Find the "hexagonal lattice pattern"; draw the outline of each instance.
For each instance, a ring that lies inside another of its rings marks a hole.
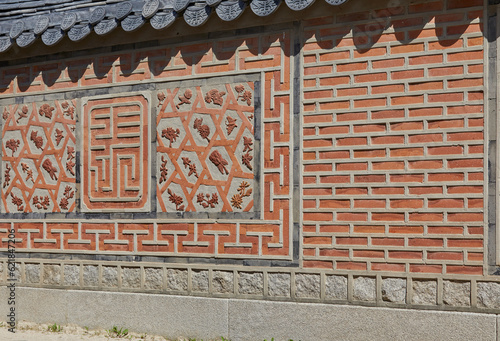
[[[3,108],[2,157],[2,212],[6,213],[29,212],[67,212],[75,210],[75,176],[76,172],[75,131],[76,118],[74,101],[56,101],[43,103],[34,103],[23,105],[11,105]]]
[[[164,212],[186,211],[197,212],[244,212],[253,211],[254,170],[255,160],[253,83],[249,83],[183,87],[168,89],[157,93],[160,111],[157,117],[157,162],[158,210]]]

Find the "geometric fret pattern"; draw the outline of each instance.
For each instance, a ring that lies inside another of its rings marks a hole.
[[[149,167],[149,103],[146,97],[142,95],[132,95],[124,97],[100,97],[87,99],[83,106],[83,160],[82,165],[83,211],[102,211],[131,210],[136,211],[147,210],[150,172]]]

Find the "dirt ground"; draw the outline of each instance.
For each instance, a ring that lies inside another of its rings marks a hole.
[[[153,335],[130,333],[123,337],[118,337],[113,331],[101,330],[90,330],[74,325],[67,325],[61,326],[61,331],[49,331],[49,324],[38,324],[27,322],[19,322],[15,333],[9,332],[5,322],[0,322],[0,340],[5,341],[55,341],[90,340],[94,341],[117,340],[125,340],[164,341],[174,341],[158,335]],[[190,341],[190,339],[181,337],[175,340],[176,341]],[[52,329],[57,329],[58,325]]]

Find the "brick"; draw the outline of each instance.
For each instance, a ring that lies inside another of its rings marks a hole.
[[[474,194],[474,193],[478,194],[482,194],[483,192],[483,187],[481,186],[448,186],[447,189],[448,194],[468,194],[466,193]]]
[[[464,24],[466,25],[447,26],[446,30],[446,34],[449,35],[463,35],[468,33],[472,33],[481,32],[482,26],[482,24]]]
[[[484,218],[482,213],[449,213],[448,216],[448,221],[457,222],[457,221],[462,222],[482,222]]]
[[[336,166],[336,170],[339,171],[359,171],[366,170],[368,169],[368,165],[365,161],[365,163],[337,163]]]
[[[413,130],[411,131],[418,130],[422,130],[423,128],[423,123],[419,121],[415,122],[408,122],[394,123],[390,124],[390,128],[392,131],[396,131]]]
[[[448,88],[452,89],[453,88],[467,88],[471,87],[482,86],[483,84],[483,79],[481,78],[472,78],[470,79],[449,80],[448,79],[447,84]]]
[[[404,208],[413,209],[422,208],[424,203],[423,204],[423,200],[419,199],[391,199],[390,202],[390,207],[393,208]]]
[[[359,108],[370,107],[370,108],[378,106],[386,106],[387,102],[386,98],[381,98],[377,99],[366,99],[354,100],[354,106],[355,108]]]
[[[427,150],[429,155],[462,155],[463,153],[463,147],[461,146],[445,146],[441,147],[428,147]]]
[[[428,233],[431,234],[441,234],[462,235],[464,230],[463,231],[463,227],[459,226],[428,226]]]
[[[442,265],[426,265],[414,264],[410,264],[410,272],[417,273],[438,273],[436,274],[442,273]]]
[[[443,110],[440,106],[436,108],[421,108],[409,109],[409,116],[412,117],[431,116],[439,116],[443,114]]]
[[[354,208],[385,208],[386,206],[386,202],[385,200],[369,199],[358,199],[354,200]]]
[[[448,168],[468,168],[483,167],[483,159],[459,159],[457,160],[448,160],[447,162]]]
[[[480,199],[468,199],[468,203],[467,207],[470,208],[483,208],[484,204],[484,202],[482,198]]]
[[[442,27],[434,27],[436,28],[426,29],[422,29],[412,30],[408,31],[408,37],[410,40],[419,39],[429,38],[442,37],[444,33],[444,28]]]
[[[304,122],[305,124],[312,123],[331,123],[333,119],[333,115],[331,114],[321,114],[317,115],[310,115],[304,116]],[[347,130],[348,132],[348,128],[346,126]],[[343,127],[338,127],[341,128]]]
[[[404,136],[380,136],[376,137],[371,137],[370,142],[371,140],[371,144],[375,144],[373,145],[380,144],[404,144]]]
[[[367,270],[367,265],[366,263],[354,262],[344,262],[338,261],[336,262],[337,266],[336,268],[339,270]]]
[[[335,61],[344,59],[348,59],[350,58],[350,54],[349,51],[340,51],[336,52],[331,52],[320,54],[320,60],[321,62],[326,61]]]
[[[377,94],[398,93],[403,93],[404,91],[404,85],[402,84],[391,85],[393,84],[389,85],[375,86],[373,86],[371,90],[371,94]]]
[[[483,106],[481,105],[462,105],[460,106],[451,106],[447,108],[447,114],[449,115],[468,114],[483,113]]]
[[[351,178],[347,175],[348,176],[342,175],[330,175],[326,176],[321,176],[320,179],[320,183],[349,183],[350,179]]]
[[[386,125],[384,124],[364,124],[362,125],[354,125],[353,128],[353,132],[356,133],[362,133],[381,132],[385,132],[386,130]]]
[[[410,79],[423,78],[424,76],[424,72],[423,68],[418,70],[412,70],[396,71],[392,71],[391,74],[391,80]]]
[[[360,58],[373,57],[382,56],[386,55],[386,48],[375,48],[371,48],[366,50],[361,50],[355,49],[353,52],[353,57],[356,58]]]
[[[475,65],[468,65],[467,68],[467,72],[470,74],[478,73],[482,73],[484,72],[484,68],[482,64],[479,64]]]
[[[428,128],[431,129],[438,129],[457,128],[463,128],[464,126],[464,120],[460,119],[452,119],[454,120],[448,119],[450,120],[440,120],[432,121],[428,122]]]
[[[319,254],[320,256],[331,257],[342,257],[346,258],[349,257],[349,250],[345,250],[329,249],[321,249]]]
[[[424,175],[422,174],[393,174],[395,175],[390,175],[390,181],[393,182],[413,182],[422,183],[424,180]]]
[[[424,97],[423,95],[419,95],[417,96],[410,96],[392,97],[391,100],[391,105],[403,105],[418,104],[422,104],[424,101]]]
[[[435,63],[441,64],[443,61],[443,56],[442,54],[438,54],[436,55],[427,55],[421,56],[409,57],[409,65],[421,65],[426,64],[424,65],[433,64],[437,64]]]
[[[375,120],[378,119],[399,118],[404,118],[405,114],[404,110],[398,109],[394,109],[396,110],[385,110],[372,112],[371,117],[371,118]]]
[[[322,78],[319,80],[320,86],[332,86],[345,85],[349,85],[350,83],[350,77],[346,76],[342,76],[344,77],[332,77]]]
[[[363,88],[353,88],[341,89],[337,89],[337,95],[338,97],[351,96],[362,96],[367,95],[368,91],[369,90],[365,87]]]
[[[428,207],[431,208],[463,208],[464,206],[464,200],[462,199],[429,199],[428,202]]]
[[[404,213],[372,213],[372,220],[375,221],[404,221]]]
[[[409,216],[409,221],[419,221],[417,222],[424,221],[443,221],[443,214],[441,213],[410,213]]]
[[[356,258],[383,258],[384,256],[384,251],[370,250],[354,250],[353,253],[353,257]]]
[[[333,97],[333,90],[318,90],[314,91],[304,92],[304,99],[308,100],[309,99],[316,99],[329,98]]]
[[[396,161],[392,162],[373,162],[372,165],[372,169],[375,170],[404,170],[404,162],[400,161]]]
[[[303,238],[304,245],[305,244],[322,244],[331,245],[332,243],[332,237],[325,236],[319,237],[307,237],[307,236]]]
[[[367,143],[367,138],[365,137],[350,137],[346,138],[340,138],[336,139],[336,145],[339,146],[349,146],[366,145]]]
[[[474,253],[468,252],[467,256],[467,260],[473,262],[483,262],[483,253]]]
[[[443,142],[443,134],[418,134],[416,135],[411,135],[408,137],[408,141],[410,144],[419,143],[419,144],[424,143],[430,143]]]
[[[304,148],[314,148],[327,147],[331,147],[333,146],[333,142],[332,139],[316,139],[312,140],[307,140],[303,141]]]
[[[481,266],[469,266],[447,265],[446,269],[446,273],[449,274],[458,274],[477,275],[482,275],[483,273],[483,267]]]
[[[368,238],[364,237],[336,237],[336,244],[339,245],[358,245],[367,246],[368,242]]]
[[[409,84],[409,90],[412,91],[418,91],[437,90],[442,90],[443,88],[443,82],[441,81],[428,82],[430,81],[426,82],[413,83]]]
[[[470,181],[483,181],[484,175],[484,173],[480,172],[469,172],[468,175],[467,180]]]
[[[483,240],[479,239],[448,239],[447,244],[448,247],[467,248],[482,248],[483,246]]]
[[[367,118],[368,114],[365,112],[362,112],[358,113],[350,113],[338,114],[337,113],[336,118],[338,122],[352,121],[361,120],[365,121]]]
[[[340,221],[349,221],[347,222],[354,221],[367,221],[367,213],[352,213],[338,212],[337,215],[337,220]]]
[[[428,43],[428,47],[429,51],[438,50],[450,49],[463,47],[463,40],[461,39],[457,39],[453,40],[441,40],[434,42],[430,42]]]
[[[445,76],[460,75],[464,74],[464,70],[463,66],[451,66],[449,67],[428,68],[430,69],[428,71],[429,77],[440,77]]]
[[[447,141],[468,141],[479,140],[483,140],[484,136],[482,132],[463,132],[459,133],[447,133]]]
[[[443,239],[432,238],[410,238],[408,241],[408,246],[413,247],[443,247],[444,244]]]
[[[481,226],[478,227],[470,226],[467,229],[468,233],[470,234],[479,235],[483,235],[484,231],[484,228]]]
[[[371,244],[374,246],[404,246],[404,239],[402,238],[378,238],[372,237],[371,240]]]
[[[422,259],[423,255],[423,253],[419,251],[389,251],[388,254],[389,254],[389,258],[402,259]]]
[[[423,156],[424,152],[423,148],[400,148],[396,149],[391,149],[390,152],[390,156],[393,157],[404,157],[419,156]]]
[[[326,212],[305,212],[304,211],[303,216],[304,221],[332,221],[333,215],[332,213]]]
[[[468,149],[469,154],[483,154],[484,150],[484,146],[482,145],[475,145],[477,146],[471,145],[473,146],[469,146]]]
[[[332,171],[332,164],[312,164],[308,165],[304,165],[304,172],[325,172]]]
[[[378,68],[384,69],[396,67],[400,67],[404,66],[405,62],[404,58],[395,58],[391,59],[387,59],[375,61],[372,61],[372,68],[375,69],[380,69]]]
[[[371,74],[359,75],[354,76],[354,79],[355,83],[373,82],[382,81],[387,81],[387,74],[385,73],[369,73]]]
[[[368,158],[385,157],[386,155],[386,153],[384,149],[377,149],[375,150],[355,150],[354,153],[354,158]]]
[[[350,187],[346,187],[342,188],[336,188],[336,195],[364,195],[368,194],[368,189],[366,188],[353,187],[349,188]]]
[[[331,261],[320,261],[314,260],[316,261],[308,260],[304,260],[303,263],[302,262],[304,268],[311,268],[328,269],[332,269],[333,267],[333,262]]]
[[[484,98],[484,94],[482,90],[477,91],[473,91],[469,90],[467,94],[467,100],[470,101],[482,101]]]
[[[411,15],[411,13],[416,13],[433,12],[442,10],[444,2],[440,1],[436,1],[434,2],[425,2],[421,3],[411,4],[408,7],[408,11]]]
[[[431,182],[440,182],[459,181],[464,181],[464,174],[462,173],[431,173],[433,174],[428,174],[428,181]]]
[[[405,226],[389,226],[389,233],[392,234],[408,234],[419,235],[423,234],[424,230],[423,226],[414,226],[409,225]]]
[[[331,195],[332,193],[332,189],[330,188],[305,188],[304,190],[303,188],[303,193],[305,196],[312,195],[316,196],[321,195]]]
[[[320,228],[320,233],[348,233],[349,231],[349,225],[321,225]]]
[[[353,231],[354,233],[373,234],[384,233],[385,231],[385,226],[381,225],[354,225],[353,227]]]
[[[420,195],[437,194],[441,194],[443,193],[443,189],[442,187],[434,186],[428,186],[426,187],[409,187],[409,194],[412,195]]]
[[[428,94],[428,101],[429,103],[442,102],[458,102],[463,101],[464,97],[463,98],[463,93],[448,93],[444,94]]]
[[[350,201],[348,200],[340,200],[326,199],[322,199],[321,198],[319,207],[322,208],[350,208]]]
[[[434,252],[428,251],[427,254],[427,259],[432,260],[446,260],[457,261],[461,261],[465,258],[462,252]]]
[[[384,175],[377,175],[373,174],[371,175],[355,175],[354,178],[354,182],[357,183],[374,183],[385,182],[386,180],[386,176]]]
[[[368,63],[366,62],[360,62],[356,63],[351,62],[344,64],[337,64],[337,72],[344,72],[357,71],[366,70],[368,65]]]
[[[424,51],[424,46],[423,42],[418,44],[407,44],[396,46],[392,46],[390,50],[391,55],[392,54],[400,54],[404,53],[404,54],[416,52],[420,52]]]
[[[392,263],[376,263],[372,262],[371,265],[371,270],[376,271],[398,272],[404,272],[405,270],[405,266],[404,264]]]
[[[320,151],[319,154],[319,158],[323,160],[333,160],[350,158],[350,152],[348,151]]]
[[[302,203],[304,209],[313,209],[317,208],[316,205],[316,200],[303,200]]]
[[[469,37],[467,40],[467,46],[469,47],[478,46],[482,46],[483,44],[483,37]]]
[[[404,194],[405,192],[404,187],[372,187],[372,194],[375,195],[391,195],[396,194],[394,195],[400,194]]]
[[[469,118],[468,121],[468,126],[471,127],[483,127],[484,125],[484,119],[482,118]]]
[[[409,161],[408,164],[409,169],[439,169],[443,167],[443,161],[441,160],[423,160],[419,161]]]
[[[333,67],[328,65],[323,65],[325,66],[320,66],[308,67],[304,68],[304,76],[311,75],[325,74],[329,74],[333,73]]]

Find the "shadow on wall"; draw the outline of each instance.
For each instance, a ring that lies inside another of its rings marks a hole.
[[[461,39],[461,35],[475,26],[483,32],[482,8],[472,11],[462,10],[460,1],[448,2],[448,9],[443,9],[444,1],[409,4],[404,0],[390,0],[384,9],[374,10],[365,10],[355,2],[348,3],[358,6],[362,11],[347,13],[342,12],[335,15],[335,24],[323,29],[321,37],[328,36],[316,42],[324,50],[331,50],[349,40],[349,46],[353,42],[360,54],[368,53],[380,42],[397,40],[405,45],[411,44],[415,39],[432,36],[438,37],[438,43],[443,47],[453,46]],[[230,40],[209,42],[194,45],[169,47],[138,51],[134,53],[119,53],[101,57],[88,57],[37,65],[30,70],[29,66],[17,67],[5,71],[0,83],[0,95],[8,91],[8,85],[17,77],[19,89],[23,92],[31,88],[35,80],[41,76],[45,85],[51,87],[62,77],[69,77],[74,84],[83,78],[87,69],[92,65],[97,78],[101,80],[110,75],[113,63],[119,60],[119,73],[125,77],[133,76],[138,70],[142,61],[147,59],[149,72],[155,76],[161,74],[165,68],[175,62],[175,58],[181,58],[187,66],[196,66],[211,52],[218,61],[230,60],[240,46],[246,46],[250,55],[264,54],[277,39],[262,39],[260,44],[257,38],[240,38],[236,37]],[[304,31],[304,41],[315,37],[316,30]],[[86,39],[100,39],[94,33]],[[325,18],[327,22],[332,22],[332,16]],[[259,29],[261,35],[265,33],[265,28]],[[323,19],[314,19],[316,24]],[[482,0],[476,6],[482,7]],[[360,23],[353,26],[353,22]],[[464,18],[468,23],[464,24]],[[288,55],[290,51],[284,51]]]

